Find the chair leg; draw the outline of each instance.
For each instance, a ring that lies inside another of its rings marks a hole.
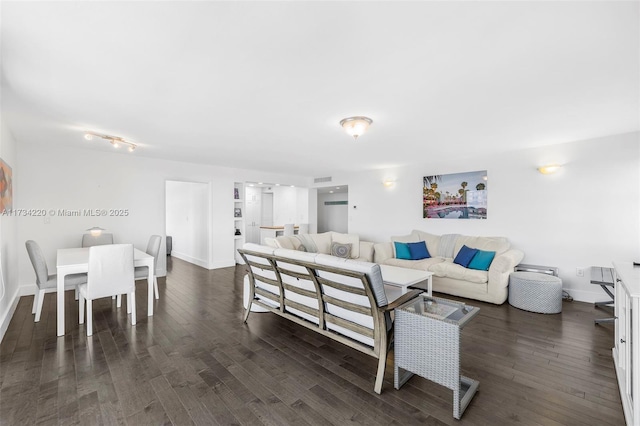
[[[122,295],[120,294],[119,293],[116,297],[117,301],[116,304],[117,308],[120,308],[122,303]]]
[[[158,287],[157,278],[158,277],[154,276],[154,286],[155,298],[158,299],[159,299],[159,292]]]
[[[79,295],[78,299],[79,303],[79,324],[84,324],[84,313],[85,305],[84,307],[85,301],[84,297],[80,294]]]
[[[135,291],[135,287],[133,292],[129,294],[128,299],[128,307],[130,304],[131,315],[131,319],[132,325],[136,325],[136,312]]]
[[[38,299],[40,290],[39,289],[35,292],[34,297],[34,299],[32,307],[32,314],[35,314],[37,310]]]
[[[86,327],[87,331],[87,336],[92,336],[93,332],[92,321],[93,323],[92,305],[92,301],[91,299],[87,299],[87,323]]]
[[[127,314],[131,314],[132,310],[131,296],[129,293],[127,296]],[[122,297],[120,294],[118,297]]]
[[[74,292],[74,296],[75,300],[79,300],[79,292],[77,287],[75,287]]]
[[[36,310],[35,321],[35,322],[39,322],[40,320],[43,306],[45,291],[43,290],[39,290],[38,295],[38,302]]]

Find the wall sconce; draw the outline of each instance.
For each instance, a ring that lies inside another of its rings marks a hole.
[[[551,165],[546,165],[538,167],[537,169],[541,174],[545,174],[545,175],[549,174],[553,174],[557,172],[562,166],[555,164],[549,164]]]
[[[106,230],[105,229],[98,227],[93,227],[88,229],[87,229],[93,237],[97,237],[101,235],[102,231]]]
[[[106,140],[110,142],[114,148],[118,148],[121,144],[127,146],[129,152],[133,152],[137,148],[136,144],[126,140],[123,138],[116,136],[114,136],[92,132],[87,132],[84,134],[84,138],[89,141],[93,139],[93,137],[97,137]]]
[[[383,186],[387,188],[390,188],[394,186],[395,184],[395,180],[391,179],[385,179],[383,182]]]

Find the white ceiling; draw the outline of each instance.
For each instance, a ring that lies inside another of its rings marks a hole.
[[[136,155],[319,177],[346,171],[406,165],[437,156],[464,156],[559,143],[640,130],[639,117],[639,2],[127,2],[2,2],[2,111],[6,122],[19,143],[59,144],[78,149],[113,150],[106,142],[84,142],[82,131],[91,130],[124,137],[140,144]],[[338,126],[339,120],[350,115],[368,115],[375,123],[356,143]]]

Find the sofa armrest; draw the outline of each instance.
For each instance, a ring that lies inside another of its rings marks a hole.
[[[495,257],[488,271],[488,293],[496,293],[500,292],[500,289],[504,289],[508,287],[509,277],[510,273],[514,271],[515,266],[521,262],[524,256],[523,252],[519,250],[511,249]]]
[[[385,242],[383,243],[378,243],[374,244],[374,262],[380,264],[384,264],[386,260],[387,260],[393,257],[393,247],[391,242]]]

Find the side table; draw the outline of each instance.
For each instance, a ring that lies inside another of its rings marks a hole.
[[[423,294],[395,309],[394,335],[395,340],[394,347],[394,386],[397,390],[411,377],[415,374],[451,389],[453,393],[453,417],[459,420],[480,385],[478,381],[460,375],[460,330],[479,312],[479,308],[450,300],[428,296]]]

